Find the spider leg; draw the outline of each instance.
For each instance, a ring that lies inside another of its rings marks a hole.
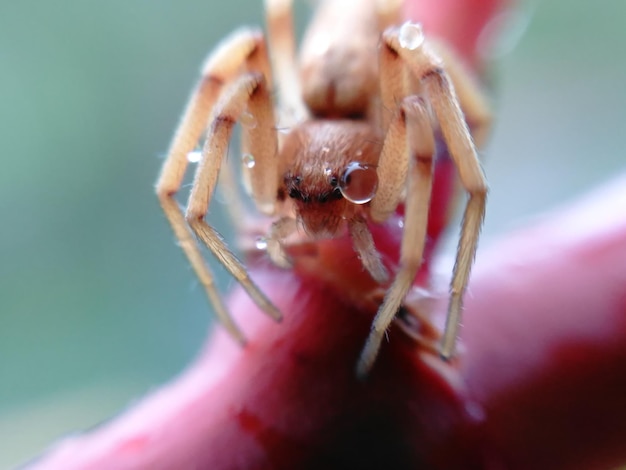
[[[445,65],[445,69],[453,85],[460,106],[465,116],[465,121],[468,122],[471,128],[471,134],[476,148],[482,148],[486,141],[489,135],[493,118],[490,104],[485,93],[475,78],[464,65],[460,58],[446,45],[440,42],[434,43],[430,42],[436,53]]]
[[[245,119],[241,119],[240,124],[243,130],[241,137],[241,145],[240,149],[243,155],[248,154],[248,160],[240,161],[236,159],[227,162],[221,169],[217,189],[228,203],[228,216],[237,233],[249,233],[253,231],[255,215],[248,210],[246,202],[242,199],[243,194],[236,178],[236,169],[235,165],[243,163],[241,170],[241,175],[246,192],[249,196],[253,196],[250,179],[251,175],[248,166],[255,162],[249,159],[250,146],[249,142],[252,138],[248,130],[257,126],[259,117],[255,110],[248,110],[245,114]],[[264,76],[267,88],[272,89],[272,74],[267,46],[263,37],[259,34],[256,41],[254,51],[245,59],[244,70],[252,72],[259,72]]]
[[[348,220],[348,228],[353,244],[354,249],[359,255],[363,266],[370,274],[374,280],[380,284],[386,283],[389,277],[386,269],[381,259],[381,255],[375,247],[374,240],[365,220],[362,217],[358,216]]]
[[[245,267],[229,249],[217,231],[204,220],[217,179],[222,161],[225,157],[234,125],[245,109],[256,109],[259,103],[269,103],[269,94],[263,76],[257,73],[248,73],[239,78],[217,104],[202,153],[202,158],[197,168],[185,215],[187,222],[194,232],[241,285],[262,310],[276,320],[280,320],[282,314],[252,281]],[[269,188],[268,193],[276,194],[276,190],[271,184],[277,185],[277,177],[272,177],[276,170],[275,162],[266,158],[277,150],[275,146],[269,145],[259,149],[259,153],[252,172],[253,191],[263,180]],[[260,120],[254,131],[262,136],[260,143],[275,143],[276,136],[272,119]],[[263,193],[253,192],[258,201],[265,202]]]
[[[379,120],[381,124],[381,128],[386,135],[399,104],[404,96],[406,96],[405,75],[405,68],[402,60],[396,51],[392,48],[383,40],[379,47],[379,72],[381,103]]]
[[[282,268],[288,268],[292,267],[292,261],[289,256],[284,250],[283,241],[286,238],[297,230],[297,224],[294,218],[286,216],[281,218],[272,224],[267,240],[267,253],[273,263]]]
[[[225,84],[230,83],[255,56],[263,42],[262,35],[257,31],[247,29],[237,31],[223,41],[208,58],[204,65],[201,78],[190,98],[172,142],[156,185],[156,192],[164,212],[173,229],[174,233],[205,291],[218,317],[232,336],[243,344],[244,336],[231,318],[216,288],[213,274],[203,258],[194,236],[187,223],[175,197],[181,186],[184,175],[188,165],[188,155],[195,147],[206,127],[213,108]]]
[[[433,173],[433,162],[435,147],[429,113],[422,99],[413,96],[404,99],[397,119],[393,121],[383,147],[379,168],[382,174],[393,173],[392,169],[398,167],[396,160],[400,159],[406,162],[408,175],[404,179],[407,187],[405,205],[405,224],[401,244],[400,267],[374,319],[370,333],[357,365],[357,376],[364,377],[369,372],[377,355],[386,331],[393,320],[413,282],[422,261],[425,242]],[[372,203],[373,218],[384,217],[392,205],[395,209],[402,188],[389,192],[392,196],[391,201],[382,199],[378,191]],[[384,151],[391,146],[404,146],[393,153]],[[394,133],[395,128],[401,124],[404,132]],[[398,179],[393,186],[397,187],[402,182]],[[379,176],[381,182],[390,182],[382,180]]]
[[[380,65],[381,105],[384,125],[385,137],[377,168],[378,184],[375,196],[370,203],[370,216],[376,223],[381,223],[390,217],[400,202],[405,189],[409,170],[409,156],[407,152],[407,132],[406,113],[402,106],[402,99],[406,94],[405,83],[403,77],[405,67],[397,52],[383,43],[380,48],[379,60],[381,61]]]
[[[423,38],[419,25],[407,23],[398,30],[393,30],[385,34],[385,41],[397,51],[414,77],[418,78],[422,85],[433,109],[452,158],[456,164],[462,185],[469,195],[464,214],[450,290],[450,299],[441,348],[442,357],[449,360],[454,354],[457,333],[461,320],[462,301],[477,248],[477,244],[484,216],[487,191],[487,184],[477,156],[476,149],[467,125],[451,80],[443,66],[442,60]]]

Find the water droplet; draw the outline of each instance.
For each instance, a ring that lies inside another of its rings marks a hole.
[[[424,40],[424,36],[422,28],[420,24],[407,22],[401,26],[399,33],[398,39],[401,47],[411,50],[414,50],[418,48],[423,44]]]
[[[247,153],[242,156],[242,162],[245,167],[249,169],[255,168],[254,167],[256,163],[254,156],[251,154]]]
[[[326,176],[330,176],[332,173],[332,169],[330,167],[326,167],[324,170],[324,175]]]
[[[256,249],[261,250],[266,250],[267,248],[267,242],[266,238],[262,237],[258,237],[255,241],[255,245]]]
[[[339,184],[339,188],[343,196],[349,201],[356,204],[364,204],[372,200],[376,192],[378,181],[376,169],[374,166],[357,162],[351,162],[346,167],[343,174],[340,179]]]
[[[405,224],[403,219],[399,219],[398,222],[398,227],[403,229]]]
[[[251,113],[247,112],[243,112],[240,116],[239,120],[242,126],[251,129],[255,128],[257,124],[257,122],[255,118]]]
[[[187,158],[188,162],[193,163],[197,163],[201,160],[202,154],[201,150],[196,149],[192,151],[187,154]]]

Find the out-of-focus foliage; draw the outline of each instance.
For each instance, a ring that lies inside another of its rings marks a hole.
[[[240,24],[261,24],[261,3],[233,0],[214,6],[211,2],[81,1],[35,2],[0,2],[0,325],[0,468],[34,455],[56,436],[92,425],[178,372],[199,348],[211,318],[209,308],[160,211],[152,189],[163,155],[204,55],[221,37]],[[556,0],[534,4],[529,27],[516,49],[495,63],[497,118],[493,143],[485,151],[491,194],[485,233],[489,236],[515,226],[519,219],[562,202],[625,168],[624,143],[626,116],[626,61],[624,57],[626,4],[618,0],[607,0],[595,5],[583,1]],[[224,207],[214,207],[211,217],[223,216]],[[222,290],[231,282],[222,277]]]

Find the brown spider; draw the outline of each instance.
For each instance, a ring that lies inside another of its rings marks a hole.
[[[389,278],[366,223],[383,223],[403,201],[406,209],[399,268],[387,290],[356,368],[360,376],[366,375],[376,358],[384,334],[401,306],[422,261],[433,173],[434,132],[440,130],[456,165],[462,185],[469,194],[452,278],[449,309],[440,352],[445,359],[453,356],[463,298],[474,256],[485,209],[487,186],[465,118],[472,123],[475,143],[481,145],[490,122],[489,109],[475,82],[448,49],[425,39],[419,24],[406,23],[398,27],[402,2],[377,0],[322,1],[303,41],[299,77],[296,65],[291,0],[266,0],[269,52],[262,32],[244,28],[227,37],[206,60],[201,78],[187,105],[156,186],[160,203],[223,325],[241,343],[245,338],[230,317],[214,284],[213,276],[200,253],[194,234],[203,242],[265,312],[278,321],[282,314],[252,281],[244,265],[231,252],[214,228],[204,221],[235,123],[242,122],[244,182],[259,211],[276,219],[267,238],[267,254],[278,266],[291,266],[283,241],[300,227],[309,238],[338,236],[348,231],[365,270],[381,285]],[[184,215],[175,199],[188,163],[188,156],[206,130],[207,134]],[[278,124],[270,93],[274,86],[279,93]]]

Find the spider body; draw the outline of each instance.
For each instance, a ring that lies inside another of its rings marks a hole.
[[[476,154],[475,142],[481,143],[489,123],[489,110],[476,84],[446,47],[429,42],[416,22],[399,25],[400,2],[323,0],[303,42],[299,75],[296,65],[290,0],[267,0],[268,42],[260,32],[245,28],[228,37],[209,57],[173,141],[157,185],[157,194],[174,231],[221,319],[233,336],[243,342],[243,336],[231,319],[214,286],[213,277],[196,246],[194,236],[204,243],[266,313],[279,320],[281,313],[248,276],[248,272],[205,218],[235,123],[242,122],[243,172],[245,186],[260,212],[275,218],[267,237],[267,254],[275,264],[287,268],[292,266],[286,239],[299,230],[311,240],[349,235],[363,268],[385,293],[357,367],[357,373],[363,377],[372,366],[386,331],[402,304],[424,259],[436,151],[435,135],[441,134],[468,196],[452,283],[447,325],[442,338],[441,353],[446,359],[453,355],[462,303],[484,213],[486,185]],[[377,250],[369,226],[386,222],[401,206],[405,212],[398,268],[390,273]],[[174,200],[187,164],[187,157],[205,129],[209,129],[184,215]],[[278,105],[275,110],[270,91],[278,91]],[[465,121],[473,124],[474,141]]]

